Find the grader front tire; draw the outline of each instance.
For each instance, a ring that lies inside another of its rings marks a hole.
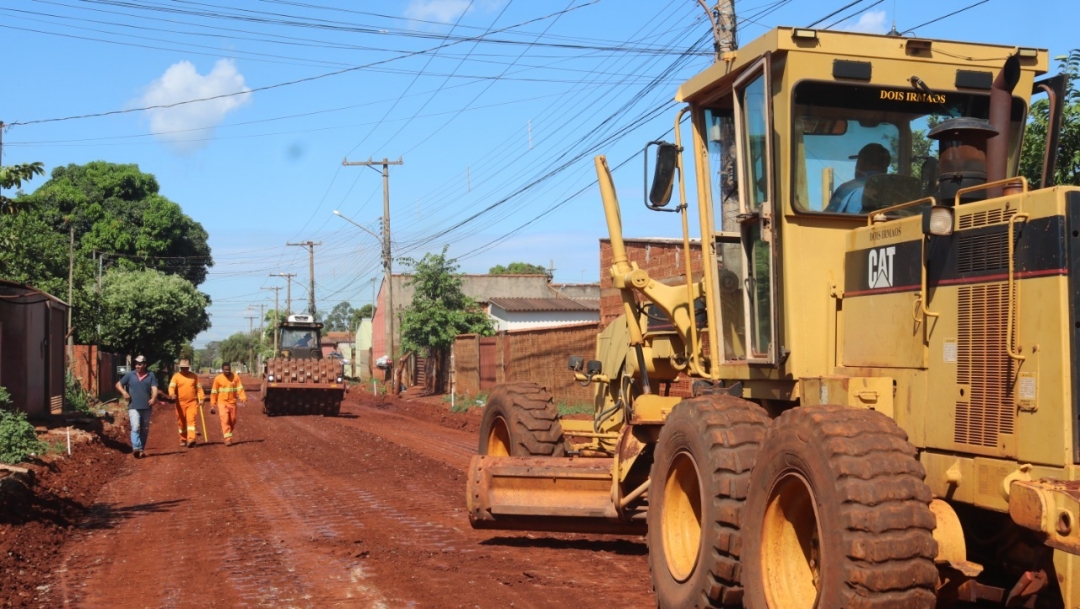
[[[565,456],[565,440],[559,418],[559,414],[550,394],[545,388],[533,383],[516,383],[508,385],[501,385],[492,390],[485,408],[481,424],[478,451],[480,455],[501,456],[541,456],[560,457]]]
[[[649,563],[658,606],[662,608],[702,607],[740,607],[742,598],[740,554],[744,498],[760,444],[770,423],[766,412],[757,405],[732,396],[711,395],[686,400],[678,404],[667,418],[656,446],[649,493],[648,531]]]
[[[924,481],[925,472],[905,434],[890,418],[873,411],[830,406],[798,407],[782,414],[771,427],[750,478],[743,537],[745,602],[747,609],[828,609],[839,607],[854,609],[913,609],[934,607],[938,573],[933,563],[937,547],[932,535],[936,521],[928,506],[932,496]]]

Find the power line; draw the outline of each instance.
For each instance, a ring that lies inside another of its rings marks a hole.
[[[900,33],[901,35],[913,32],[917,29],[963,12],[989,1],[990,0],[981,0],[955,11],[931,20],[913,27]]]

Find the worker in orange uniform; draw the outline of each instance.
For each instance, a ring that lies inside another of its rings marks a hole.
[[[237,422],[236,409],[238,402],[242,407],[246,401],[246,394],[239,375],[232,373],[230,364],[226,363],[221,368],[222,372],[213,381],[210,398],[212,407],[217,407],[222,429],[225,446],[231,446],[233,434]]]
[[[171,379],[168,388],[169,396],[175,400],[181,446],[192,448],[196,446],[196,420],[199,407],[205,398],[203,389],[196,374],[190,371],[190,361],[182,358],[178,364],[179,370]]]

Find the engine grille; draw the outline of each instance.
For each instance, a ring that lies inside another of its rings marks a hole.
[[[1008,251],[1007,232],[996,232],[994,233],[970,234],[960,234],[958,242],[959,253],[957,267],[959,272],[964,273],[1008,268]]]
[[[956,401],[954,439],[957,443],[989,447],[999,447],[999,436],[1003,434],[1012,435],[1015,428],[1015,411],[1011,380],[1015,372],[1013,360],[1007,356],[1006,347],[1008,304],[1008,283],[1002,282],[960,287],[958,299],[957,383],[969,387],[968,401]]]
[[[1008,209],[1002,208],[991,209],[968,213],[959,214],[958,221],[960,230],[962,230],[1004,223],[1008,221],[1011,216],[1015,215],[1016,209]]]

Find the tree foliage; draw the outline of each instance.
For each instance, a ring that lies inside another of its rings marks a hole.
[[[1057,163],[1053,178],[1056,185],[1080,185],[1080,49],[1075,49],[1059,61],[1059,70],[1068,76],[1068,85],[1063,105]],[[1026,128],[1020,162],[1020,174],[1027,178],[1033,187],[1041,187],[1045,145],[1049,126],[1049,101],[1044,98],[1032,103]]]
[[[415,290],[412,303],[402,311],[400,333],[403,347],[407,350],[422,353],[427,350],[445,350],[451,346],[456,335],[472,333],[490,336],[494,334],[494,328],[491,320],[481,309],[478,304],[462,292],[462,281],[456,260],[446,258],[447,247],[439,254],[427,254],[419,261],[409,258],[401,260],[407,266],[412,267],[413,277],[410,284]]]
[[[496,275],[504,275],[508,274],[519,275],[540,275],[551,276],[549,271],[545,266],[522,262],[511,262],[508,266],[498,265],[490,268],[489,274]]]
[[[253,369],[255,362],[250,361],[253,350],[257,355],[259,347],[251,334],[244,332],[237,332],[230,336],[220,343],[218,351],[222,363],[237,364],[243,364],[247,365],[249,369]]]
[[[218,368],[215,364],[218,357],[220,341],[209,341],[204,348],[195,350],[194,359],[194,365],[201,369],[204,368]]]
[[[40,162],[27,163],[9,166],[0,166],[0,189],[21,188],[24,181],[29,181],[35,176],[44,174],[44,165]],[[23,210],[28,205],[20,203],[6,197],[0,191],[0,212],[12,214]]]
[[[323,332],[349,332],[355,330],[355,326],[353,325],[354,311],[349,302],[341,302],[334,306],[326,317]]]
[[[201,332],[209,328],[209,317],[206,310],[210,303],[208,296],[198,291],[193,284],[180,277],[153,270],[132,271],[110,270],[103,279],[102,303],[107,314],[101,318],[102,333],[100,339],[102,344],[122,353],[142,353],[150,359],[171,362],[179,356],[181,348]]]
[[[31,194],[19,197],[17,201],[27,203],[41,219],[66,238],[70,225],[74,225],[77,256],[90,261],[93,251],[106,252],[106,265],[129,270],[152,268],[168,273],[182,276],[198,286],[205,280],[208,267],[213,265],[206,232],[200,224],[184,214],[180,206],[160,194],[158,182],[153,175],[141,172],[137,165],[97,161],[82,165],[69,165],[54,169],[49,180]]]
[[[20,194],[15,201],[21,211],[17,214],[0,213],[0,277],[31,285],[62,298],[67,299],[70,230],[74,231],[74,261],[73,318],[77,343],[98,343],[97,324],[111,316],[97,292],[98,265],[94,258],[97,252],[105,252],[101,268],[135,271],[151,268],[186,279],[196,285],[202,282],[212,261],[205,230],[182,212],[180,207],[159,194],[159,186],[154,176],[141,172],[136,165],[119,165],[99,161],[80,166],[70,165],[54,169],[49,180],[31,194]]]
[[[356,331],[359,327],[363,319],[372,319],[374,314],[374,306],[371,304],[365,304],[358,308],[352,310],[350,321],[350,331]]]

